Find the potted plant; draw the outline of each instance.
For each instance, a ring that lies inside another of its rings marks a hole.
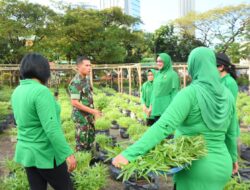
[[[95,96],[94,101],[95,107],[99,110],[101,111],[109,105],[109,98],[104,94],[100,94],[102,95]]]
[[[127,133],[127,129],[128,129],[130,125],[137,124],[136,121],[130,118],[126,117],[122,117],[117,120],[117,121],[120,127],[120,134],[121,138],[129,138],[129,135]]]
[[[29,185],[26,173],[23,167],[15,162],[14,160],[8,160],[8,158],[5,162],[5,166],[9,173],[6,177],[5,175],[0,182],[2,190],[3,189],[9,190],[7,189],[16,190],[25,189],[29,189]]]
[[[136,125],[132,125],[128,128],[127,132],[130,138],[134,141],[138,140],[144,133],[148,128],[147,127],[140,124],[134,124]]]
[[[102,134],[98,134],[95,139],[96,145],[96,156],[95,156],[97,160],[104,162],[106,161],[108,157],[107,156],[107,151],[104,149],[107,147],[113,147],[115,145],[114,142],[115,139],[110,136],[107,136]]]
[[[111,120],[111,128],[114,129],[119,129],[119,125],[117,121],[117,118],[118,120],[121,116],[122,118],[122,115],[119,111],[118,109],[114,108],[112,111],[106,112],[104,117],[108,119],[109,120]]]
[[[111,121],[106,119],[107,118],[102,117],[102,118],[97,119],[95,123],[96,134],[103,134],[108,135],[110,134],[109,130],[111,123]]]
[[[107,184],[108,174],[108,170],[106,166],[100,163],[99,163],[95,165],[94,166],[85,168],[84,170],[78,171],[74,171],[73,174],[74,189],[77,190],[85,190],[83,189],[90,190],[96,190],[103,189]]]
[[[136,114],[138,122],[143,125],[145,124],[145,116],[143,112],[141,112],[143,111],[139,112]]]

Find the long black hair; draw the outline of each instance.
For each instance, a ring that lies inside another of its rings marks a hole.
[[[224,53],[218,53],[216,54],[217,66],[222,66],[223,64],[224,68],[224,72],[225,71],[228,73],[236,80],[237,78],[235,65],[231,64],[229,57]]]

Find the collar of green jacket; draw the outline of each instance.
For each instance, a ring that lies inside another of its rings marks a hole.
[[[216,66],[216,62],[215,53],[211,49],[204,47],[198,47],[193,50],[190,54],[188,60],[188,71],[192,78],[192,82],[191,85],[196,89],[196,95],[203,119],[207,126],[209,128],[213,130],[225,126],[225,122],[228,120],[228,116],[232,114],[233,107],[232,100],[230,95],[225,88],[221,83],[219,73]]]
[[[20,84],[22,85],[29,84],[41,84],[38,80],[32,79],[22,79],[24,80],[20,80]]]
[[[161,72],[168,71],[173,69],[172,66],[172,61],[170,56],[166,53],[160,53],[159,56],[163,62],[164,66],[163,67],[160,71]]]

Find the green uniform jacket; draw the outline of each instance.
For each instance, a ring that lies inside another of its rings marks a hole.
[[[197,135],[203,135],[206,141],[208,152],[207,156],[199,160],[193,162],[190,168],[177,173],[174,177],[178,190],[222,190],[225,185],[230,178],[232,173],[232,165],[237,159],[237,126],[238,128],[235,112],[229,116],[224,126],[213,131],[208,128],[202,118],[201,113],[195,93],[194,87],[190,86],[179,92],[159,120],[150,128],[146,132],[141,139],[122,153],[123,156],[130,161],[134,160],[139,156],[144,154],[147,152],[176,130],[175,138],[182,135],[190,136]],[[232,95],[230,101],[234,101]],[[229,97],[231,95],[228,90]]]
[[[142,105],[145,105],[148,109],[150,106],[150,101],[153,88],[153,81],[148,81],[144,83],[141,90],[141,101]],[[152,118],[154,117],[149,117]]]
[[[165,110],[169,105],[179,90],[180,86],[180,83],[178,75],[173,69],[172,67],[172,63],[171,59],[169,55],[165,53],[161,53],[159,56],[163,62],[164,66],[154,77],[152,97],[151,99],[152,111],[151,115],[155,117],[156,116],[161,116]]]
[[[232,78],[230,74],[228,74],[223,77],[221,79],[222,84],[223,84],[227,87],[234,97],[235,98],[235,102],[237,101],[238,93],[238,87],[237,83],[234,78]],[[240,126],[238,123],[238,136],[240,136]]]
[[[234,81],[234,77],[233,79],[230,74],[228,74],[223,77],[221,79],[222,84],[223,84],[230,90],[233,95],[235,99],[235,101],[237,100],[238,92],[238,86],[235,80]]]
[[[20,84],[13,93],[11,101],[14,114],[17,124],[18,134],[15,155],[15,161],[21,164],[25,167],[35,167],[43,169],[49,169],[54,168],[54,159],[57,166],[63,163],[67,157],[74,153],[67,143],[62,130],[60,120],[60,108],[55,99],[47,87],[34,80],[28,79],[26,80],[21,80]]]

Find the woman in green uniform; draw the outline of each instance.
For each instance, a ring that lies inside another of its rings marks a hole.
[[[235,98],[235,102],[237,100],[238,92],[238,86],[236,81],[237,75],[236,76],[235,66],[231,64],[229,57],[224,53],[217,53],[216,55],[217,67],[220,73],[221,77],[221,81],[231,92]]]
[[[153,69],[149,70],[148,69],[147,75],[148,81],[145,82],[142,87],[141,92],[141,103],[143,107],[143,111],[145,114],[147,118],[147,126],[149,126],[153,125],[154,121],[154,117],[151,116],[149,112],[150,104],[151,94],[152,96],[153,84],[154,76],[156,71]]]
[[[180,86],[180,83],[179,78],[177,73],[173,70],[172,65],[171,57],[167,54],[165,53],[160,53],[157,59],[157,66],[159,70],[154,79],[152,95],[151,100],[151,106],[149,112],[151,116],[155,118],[155,121],[157,121],[171,102],[179,90]]]
[[[118,167],[122,164],[128,164],[128,162],[136,159],[147,152],[164,139],[176,129],[176,139],[180,136],[189,136],[202,135],[205,139],[208,152],[206,156],[193,162],[189,169],[185,169],[175,174],[174,179],[177,190],[222,190],[225,185],[230,179],[232,173],[237,172],[237,125],[235,111],[235,105],[234,98],[227,88],[222,85],[220,81],[220,77],[216,67],[216,59],[213,51],[204,47],[200,47],[193,50],[190,55],[188,61],[188,71],[192,78],[192,82],[190,85],[179,92],[159,120],[134,144],[124,151],[113,160],[113,164]]]
[[[50,76],[50,69],[48,61],[41,55],[34,53],[29,53],[21,60],[20,73],[21,79],[20,84],[14,91],[11,98],[12,107],[17,125],[18,132],[17,135],[17,141],[14,160],[25,168],[31,190],[46,190],[48,182],[55,190],[71,190],[74,188],[70,178],[69,172],[73,171],[76,167],[76,161],[72,150],[66,141],[61,127],[60,112],[60,106],[52,95],[50,91],[46,86],[48,80]]]

